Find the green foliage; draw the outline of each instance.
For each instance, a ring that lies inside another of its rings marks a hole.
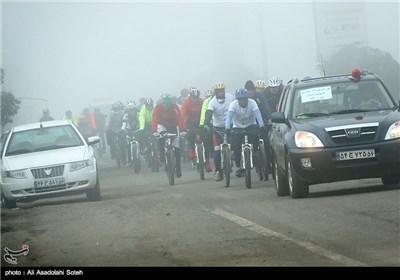
[[[331,75],[351,73],[351,69],[354,67],[358,67],[362,70],[367,70],[377,75],[382,79],[393,96],[400,99],[400,86],[399,82],[400,72],[400,66],[398,62],[394,60],[390,54],[379,49],[375,49],[370,47],[358,47],[354,45],[345,45],[324,62],[325,70],[327,75]],[[317,66],[320,68],[323,66],[319,65]]]
[[[12,93],[8,92],[1,92],[1,125],[2,127],[8,123],[12,122],[12,117],[17,114],[18,111],[20,107],[21,101],[15,97]]]

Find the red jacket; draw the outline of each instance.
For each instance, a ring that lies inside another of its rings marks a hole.
[[[170,107],[166,110],[164,108],[162,104],[159,104],[155,106],[153,110],[152,121],[152,130],[153,132],[157,132],[157,126],[158,124],[162,125],[168,129],[172,129],[178,126],[180,131],[184,131],[185,127],[183,121],[181,112],[177,104],[172,103]]]
[[[184,99],[181,109],[182,113],[183,120],[198,124],[200,120],[201,111],[202,105],[204,101],[202,98],[198,98],[194,99],[189,97]]]

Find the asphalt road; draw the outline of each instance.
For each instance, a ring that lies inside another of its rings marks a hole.
[[[206,174],[206,178],[203,182],[188,163],[184,163],[182,178],[176,179],[175,185],[169,186],[165,172],[153,173],[146,168],[136,175],[127,167],[117,169],[115,164],[104,157],[99,163],[102,201],[89,203],[84,195],[39,200],[31,203],[18,203],[18,209],[2,209],[2,233],[1,238],[2,266],[14,266],[4,262],[5,247],[14,250],[21,249],[23,245],[29,245],[29,254],[17,256],[19,266],[223,266],[400,266],[400,186],[383,186],[379,179],[360,180],[310,186],[310,198],[293,200],[289,197],[277,197],[273,181],[259,181],[253,172],[253,189],[245,189],[244,178],[233,178],[229,188],[224,188],[223,183],[214,181],[211,173]]]

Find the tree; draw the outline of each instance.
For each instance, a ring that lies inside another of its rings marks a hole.
[[[21,101],[14,96],[11,92],[1,92],[1,126],[3,127],[8,123],[12,122],[12,117],[17,114],[17,113],[20,108]]]
[[[351,73],[351,69],[354,67],[358,67],[362,70],[367,70],[381,77],[387,87],[394,97],[400,98],[400,87],[399,83],[400,71],[400,66],[398,62],[394,60],[392,56],[388,53],[376,48],[366,47],[358,47],[352,44],[342,47],[327,60],[324,63],[325,70],[327,75],[333,75],[347,73]],[[316,67],[322,69],[322,64]]]

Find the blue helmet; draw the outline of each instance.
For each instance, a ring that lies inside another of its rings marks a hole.
[[[248,93],[246,89],[238,89],[236,92],[236,99],[241,99],[248,98]]]
[[[305,78],[304,76],[302,80],[308,80],[313,78],[310,76],[305,76]]]

